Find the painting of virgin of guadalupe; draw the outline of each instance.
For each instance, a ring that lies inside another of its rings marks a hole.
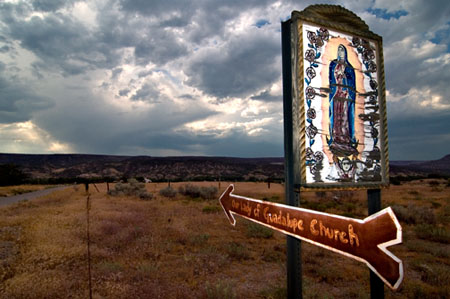
[[[345,157],[358,154],[357,147],[358,143],[355,137],[355,105],[356,95],[355,72],[347,57],[347,50],[345,46],[340,44],[337,51],[337,58],[332,61],[329,66],[329,85],[330,89],[329,98],[329,136],[331,137],[326,139],[331,152],[337,156]]]
[[[382,75],[382,60],[378,60],[381,55],[381,49],[377,41],[323,27],[307,24],[301,24],[302,38],[301,61],[302,70],[297,86],[302,86],[299,99],[300,106],[298,143],[300,146],[299,157],[303,162],[301,170],[301,186],[316,188],[314,187],[374,186],[385,182],[387,175],[386,139],[384,134],[386,126],[385,102],[384,83]]]

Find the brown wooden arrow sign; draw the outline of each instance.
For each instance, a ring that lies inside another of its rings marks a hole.
[[[362,220],[345,217],[306,209],[263,201],[232,194],[234,186],[230,185],[222,195],[219,200],[231,224],[235,225],[236,221],[233,214],[235,214],[310,243],[347,256],[365,263],[375,273],[392,289],[396,290],[403,279],[403,262],[385,248],[402,242],[402,229],[391,208],[387,208]]]

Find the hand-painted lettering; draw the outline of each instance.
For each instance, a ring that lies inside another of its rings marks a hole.
[[[348,230],[347,232],[334,228],[328,227],[321,221],[323,220],[312,219],[310,223],[310,231],[312,235],[317,236],[325,237],[331,240],[337,241],[344,244],[351,243],[348,245],[353,246],[359,247],[359,238],[356,232],[355,232],[352,224],[348,224]],[[348,233],[348,240],[346,237]]]

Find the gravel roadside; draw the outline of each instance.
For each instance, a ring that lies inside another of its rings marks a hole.
[[[0,207],[4,206],[21,201],[22,200],[32,200],[39,197],[47,195],[55,191],[63,189],[69,187],[67,186],[57,186],[59,187],[55,187],[27,193],[22,194],[13,196],[5,197],[0,197]]]

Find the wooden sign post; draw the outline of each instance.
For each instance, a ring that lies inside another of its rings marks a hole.
[[[370,31],[365,22],[352,12],[338,5],[312,5],[300,12],[293,11],[290,19],[282,23],[283,110],[284,114],[285,173],[286,203],[298,208],[302,191],[368,189],[368,199],[369,215],[376,214],[381,208],[380,188],[389,186],[389,172],[387,134],[386,98],[382,37]],[[289,298],[301,298],[301,242],[288,235],[287,240],[287,286]],[[384,295],[382,282],[375,273],[371,273],[371,294],[373,298],[382,298]],[[381,227],[374,230],[385,229]]]
[[[219,200],[231,224],[235,225],[236,221],[233,215],[235,214],[271,228],[293,237],[344,255],[365,263],[384,283],[394,290],[398,288],[403,278],[403,268],[401,260],[388,251],[387,247],[401,243],[402,239],[402,232],[401,227],[391,208],[387,208],[366,218],[361,220],[285,205],[268,202],[232,194],[234,186],[230,185],[222,195]]]

